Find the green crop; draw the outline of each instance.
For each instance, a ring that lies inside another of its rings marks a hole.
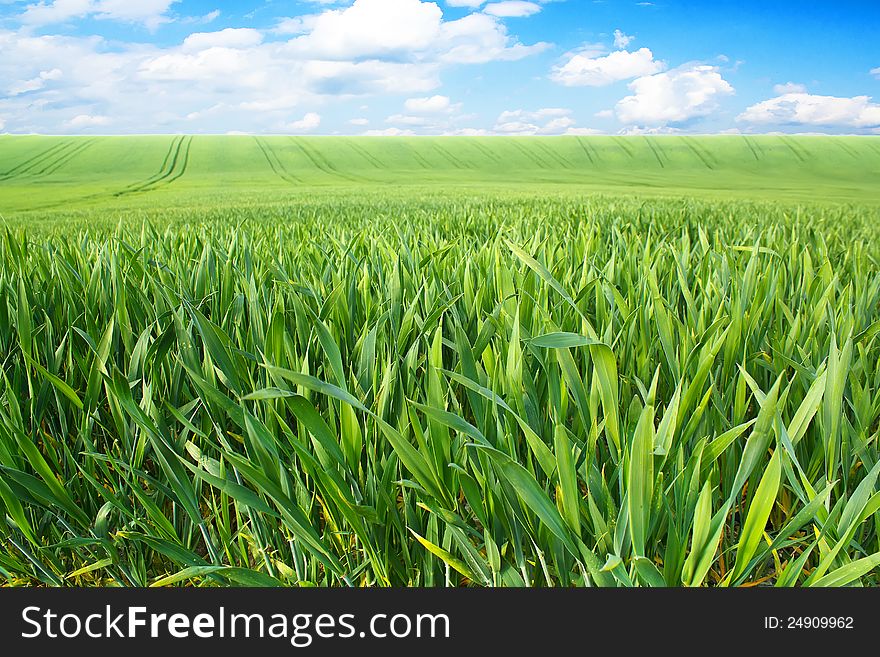
[[[691,197],[796,202],[814,201],[880,204],[880,137],[761,136],[655,137],[411,137],[407,138],[200,136],[85,137],[0,136],[0,212],[9,217],[18,213],[138,210],[146,212],[184,207],[205,210],[216,206],[297,202],[307,195],[331,203],[340,196],[353,193],[371,198],[442,196],[451,193],[482,196],[490,189],[503,194],[555,196],[576,192],[621,193],[643,197]]]
[[[494,586],[816,586],[879,585],[880,556],[880,218],[876,207],[542,195],[412,195],[317,197],[295,203],[247,207],[43,215],[29,225],[12,219],[0,239],[0,572],[9,584],[83,585]],[[178,169],[171,158],[162,171],[172,178]]]

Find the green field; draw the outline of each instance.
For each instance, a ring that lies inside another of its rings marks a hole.
[[[487,190],[541,193],[593,192],[664,196],[880,203],[880,137],[683,137],[431,138],[151,137],[80,137],[0,136],[0,211],[6,215],[39,210],[52,212],[101,207],[159,209],[168,207],[280,202],[316,195],[328,197],[342,193],[412,195],[417,188],[432,195],[452,191],[485,194]]]
[[[159,586],[877,586],[880,576],[880,138],[756,137],[389,139],[206,137],[79,138],[1,137],[0,147],[0,441],[0,575],[8,585]]]

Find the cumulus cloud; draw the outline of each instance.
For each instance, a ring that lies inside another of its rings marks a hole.
[[[841,97],[814,95],[801,92],[784,94],[752,105],[737,117],[738,121],[756,124],[796,125],[859,128],[872,128],[880,126],[880,104],[872,103],[870,96]]]
[[[35,77],[28,80],[21,80],[14,83],[9,87],[7,92],[9,96],[15,96],[44,88],[47,82],[59,79],[63,77],[63,72],[57,67],[47,71],[42,71]]]
[[[734,89],[722,76],[717,67],[699,64],[688,65],[664,72],[638,78],[627,85],[634,93],[620,100],[615,107],[616,116],[622,123],[631,125],[662,126],[672,123],[679,123],[710,114],[717,109],[719,99],[734,94]]]
[[[617,48],[622,50],[627,48],[629,45],[635,38],[634,36],[626,35],[620,29],[615,29],[613,34],[614,38],[614,46]]]
[[[546,49],[547,44],[523,45],[509,35],[505,26],[495,17],[484,14],[471,14],[458,20],[444,21],[440,7],[436,3],[417,0],[356,0],[350,7],[326,11],[310,20],[308,33],[294,39],[289,44],[290,51],[318,59],[347,60],[370,58],[394,58],[412,61],[439,60],[449,63],[483,63],[494,60],[516,60]]]
[[[550,76],[552,80],[565,86],[605,86],[615,82],[653,74],[663,70],[665,66],[664,62],[656,61],[650,49],[642,48],[632,52],[622,50],[616,51],[604,56],[596,56],[588,52],[574,53],[564,64],[554,67]]]
[[[320,126],[322,118],[320,115],[314,112],[309,112],[301,119],[285,124],[283,127],[284,132],[295,133],[295,134],[311,132],[315,130]]]
[[[802,84],[790,82],[785,82],[787,83],[774,85],[773,92],[780,95],[788,93],[804,93],[807,91],[805,86]]]
[[[545,108],[535,111],[528,111],[520,109],[505,111],[500,114],[493,129],[494,134],[516,136],[549,135],[558,135],[570,133],[575,129],[576,121],[571,117],[572,111],[566,108]]]
[[[485,129],[475,128],[460,128],[458,129],[451,130],[441,133],[445,136],[489,136],[493,134],[491,131]]]
[[[413,136],[417,133],[410,129],[402,129],[395,127],[392,127],[384,129],[369,130],[362,133],[363,136]]]
[[[76,129],[107,125],[111,122],[110,118],[106,116],[81,114],[76,116],[66,123],[71,128]]]
[[[230,48],[249,48],[260,44],[263,40],[263,36],[258,30],[249,28],[229,28],[218,31],[194,33],[185,38],[181,47],[182,51],[193,52],[215,47]]]
[[[533,2],[518,0],[507,0],[499,2],[494,2],[486,5],[483,11],[490,15],[500,17],[527,17],[535,14],[541,12],[541,6]]]
[[[113,129],[122,132],[192,130],[222,132],[232,129],[253,132],[276,130],[288,120],[291,110],[315,111],[328,102],[378,94],[405,94],[435,103],[444,97],[430,95],[441,85],[441,73],[450,66],[517,60],[545,50],[547,43],[524,44],[510,34],[500,18],[480,12],[447,21],[436,2],[417,0],[358,0],[302,17],[297,27],[279,39],[280,32],[238,28],[208,31],[203,28],[175,45],[110,42],[96,36],[37,35],[33,27],[81,17],[152,21],[166,17],[173,0],[146,0],[137,3],[117,0],[57,0],[29,4],[18,17],[29,22],[20,30],[0,29],[0,91],[0,108],[9,129],[19,132],[57,132],[66,130],[76,116],[113,116]],[[445,112],[454,112],[451,101]]]
[[[43,1],[27,5],[19,18],[24,25],[41,26],[66,22],[75,19],[87,17],[142,24],[151,29],[170,21],[169,8],[179,0],[138,0],[134,2],[130,0],[54,0],[50,2]]]
[[[435,96],[420,98],[412,98],[405,101],[404,106],[407,111],[415,113],[423,113],[434,114],[452,111],[457,106],[453,106],[449,97],[440,95],[433,95]]]

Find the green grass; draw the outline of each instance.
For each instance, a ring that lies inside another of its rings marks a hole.
[[[341,193],[406,195],[455,191],[484,194],[488,190],[507,192],[527,189],[546,194],[595,192],[660,196],[880,203],[880,137],[663,137],[433,138],[147,137],[78,137],[4,136],[0,138],[0,210],[6,217],[35,211],[68,212],[74,209],[148,209],[209,206],[232,203],[280,203],[317,194],[330,198]]]
[[[864,156],[855,170],[807,188],[822,159],[811,167],[779,154],[779,169],[768,168],[757,200],[737,199],[757,173],[701,172],[655,171],[642,150],[626,185],[651,174],[669,197],[632,196],[606,183],[603,197],[554,168],[555,183],[536,183],[506,141],[505,172],[433,167],[417,178],[400,175],[412,149],[429,147],[431,140],[389,140],[384,162],[397,163],[397,187],[329,182],[346,142],[328,140],[321,164],[294,166],[294,140],[272,141],[288,173],[310,183],[283,185],[268,179],[260,150],[233,163],[219,153],[256,141],[193,138],[187,158],[166,157],[172,138],[145,138],[102,174],[85,160],[123,142],[101,139],[41,179],[37,170],[0,183],[0,203],[12,209],[0,242],[0,572],[10,585],[577,586],[874,586],[880,584],[880,213],[869,186],[872,140],[841,142]],[[21,164],[42,138],[27,137],[2,157]],[[71,200],[119,188],[121,183],[150,186],[112,199]],[[576,141],[521,142],[532,150],[545,142],[560,159]],[[346,172],[393,181],[391,171],[350,166]],[[68,197],[67,204],[28,213],[27,184],[32,205]],[[461,153],[496,141],[456,142]],[[595,178],[623,176],[608,165]],[[680,168],[698,156],[680,151]]]

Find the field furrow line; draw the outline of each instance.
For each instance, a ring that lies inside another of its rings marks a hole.
[[[591,164],[595,164],[595,160],[592,152],[592,148],[588,145],[584,139],[580,137],[575,137],[576,140],[580,147],[586,155]]]
[[[625,138],[621,137],[612,137],[615,143],[623,150],[624,150],[629,157],[635,159],[635,153],[634,151],[627,142]]]
[[[89,139],[77,145],[72,149],[69,149],[62,155],[54,159],[54,161],[44,166],[44,168],[33,173],[33,177],[43,177],[54,173],[81,154],[95,143],[96,139]]]
[[[168,153],[173,153],[170,164],[165,165],[158,175],[153,176],[145,182],[137,184],[114,194],[114,196],[119,197],[137,193],[151,191],[170,182],[178,163],[181,151],[186,142],[187,158],[188,156],[188,140],[193,139],[190,137],[180,136],[173,141]],[[168,163],[168,155],[166,154],[165,162]]]
[[[51,161],[73,147],[74,142],[65,140],[47,149],[23,162],[9,170],[0,177],[0,181],[21,176],[25,176],[29,174],[36,168],[44,165],[46,161]]]
[[[759,152],[760,149],[758,145],[753,143],[751,139],[744,135],[743,138],[744,142],[752,153],[756,161],[760,161],[760,157]]]
[[[647,137],[644,137],[645,140],[657,161],[660,165],[661,168],[665,168],[665,165],[657,148],[652,141],[652,140]]]
[[[789,137],[785,136],[780,136],[780,139],[785,146],[792,152],[799,161],[803,162],[807,161],[802,151],[798,150],[791,141]]]
[[[159,171],[146,180],[141,182],[131,184],[119,192],[115,193],[114,196],[122,196],[139,191],[159,180],[169,175],[168,166],[178,152],[184,136],[178,136],[172,140],[166,153]]]
[[[851,157],[858,160],[858,154],[845,144],[841,141],[835,141],[834,143],[842,150],[846,153]]]
[[[495,153],[484,145],[477,141],[469,142],[469,144],[475,148],[488,158],[495,162],[502,162],[501,158]]]
[[[535,145],[545,153],[549,157],[557,162],[564,168],[572,169],[576,167],[562,155],[550,148],[542,142],[536,140]]]
[[[701,152],[693,141],[693,138],[689,137],[684,137],[683,139],[685,144],[703,163],[708,169],[714,170],[715,166],[710,160],[710,156],[706,153]]]
[[[281,179],[288,183],[297,184],[303,182],[291,174],[286,169],[278,156],[274,151],[269,144],[259,137],[254,137],[255,141],[273,172]]]
[[[384,169],[385,165],[377,158],[371,154],[364,148],[360,146],[349,139],[346,143],[350,148],[372,164],[376,169]]]
[[[517,138],[512,138],[510,142],[518,150],[530,160],[538,164],[542,169],[551,169],[547,162],[542,159],[538,154],[522,145]]]
[[[433,165],[423,157],[421,153],[418,152],[418,149],[413,147],[410,143],[406,143],[405,145],[407,149],[412,156],[419,164],[423,169],[432,169]]]
[[[438,152],[448,161],[455,165],[457,168],[464,169],[468,168],[466,164],[459,159],[448,151],[442,147],[434,140],[432,143],[433,148]]]
[[[353,182],[361,182],[369,180],[363,177],[356,176],[342,172],[319,153],[309,147],[302,141],[294,138],[293,143],[297,145],[304,154],[312,163],[318,169],[329,175],[338,177]]]

